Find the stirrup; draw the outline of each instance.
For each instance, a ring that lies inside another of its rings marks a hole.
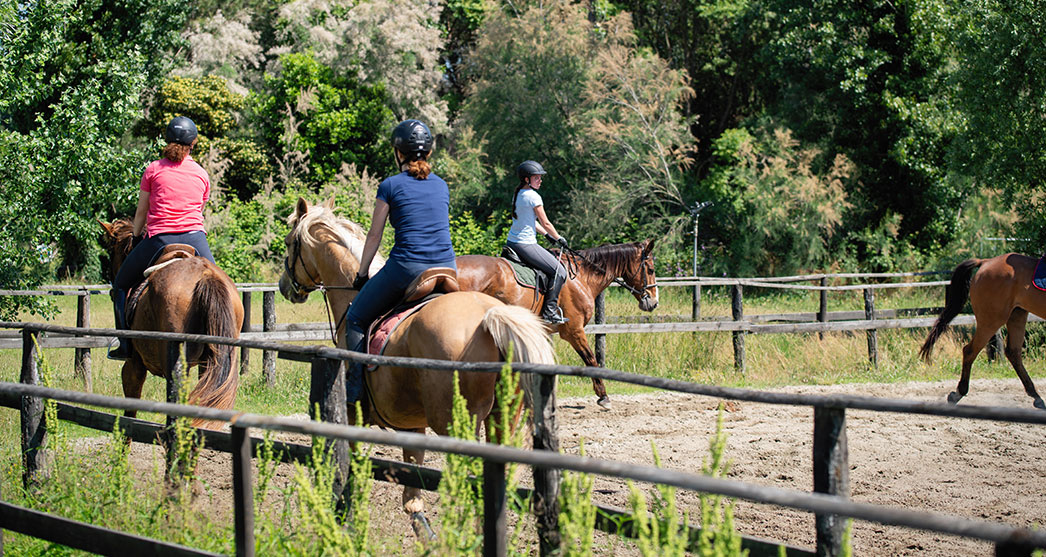
[[[556,308],[542,312],[541,317],[542,319],[552,325],[559,325],[567,323],[569,319],[563,316],[561,308],[557,307]]]
[[[121,341],[118,345],[107,353],[107,358],[111,360],[120,361],[126,361],[131,359],[129,347],[125,345],[125,341]]]

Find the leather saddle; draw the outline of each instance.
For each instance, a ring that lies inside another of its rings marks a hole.
[[[197,256],[194,246],[186,244],[173,243],[164,246],[156,255],[151,265],[143,271],[143,279],[128,293],[125,312],[127,323],[132,323],[138,302],[149,284],[149,277],[158,270],[178,260]]]
[[[550,277],[543,271],[530,266],[522,260],[514,250],[507,245],[504,245],[500,256],[507,261],[512,269],[516,280],[519,285],[528,288],[533,288],[542,293],[547,293],[552,282]]]
[[[411,282],[406,289],[402,300],[391,310],[374,321],[368,329],[365,344],[368,348],[367,353],[379,355],[383,352],[389,338],[399,324],[407,317],[420,309],[428,302],[445,293],[458,292],[460,288],[457,279],[456,270],[452,268],[434,267],[425,271]]]

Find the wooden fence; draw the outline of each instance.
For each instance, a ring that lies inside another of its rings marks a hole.
[[[911,413],[1046,425],[1046,413],[1028,409],[962,406],[854,396],[825,396],[778,393],[719,387],[632,374],[604,368],[514,364],[514,370],[531,373],[536,383],[534,415],[548,415],[555,406],[554,378],[558,375],[596,377],[679,392],[761,403],[809,406],[813,408],[814,493],[782,489],[628,463],[592,459],[558,453],[555,431],[541,431],[555,421],[536,424],[535,435],[547,450],[528,451],[410,433],[399,433],[345,426],[344,371],[346,361],[446,370],[499,372],[502,363],[453,362],[367,355],[320,346],[292,346],[263,341],[165,333],[83,329],[42,324],[0,322],[0,328],[21,329],[23,340],[21,383],[0,383],[0,403],[21,408],[24,480],[28,485],[42,472],[41,461],[47,440],[43,398],[117,409],[165,413],[169,418],[189,417],[230,422],[232,434],[204,432],[211,448],[232,452],[237,555],[253,555],[253,506],[250,460],[258,440],[250,437],[250,428],[318,435],[333,441],[335,462],[340,475],[334,493],[342,496],[349,468],[348,442],[362,442],[468,455],[484,459],[484,555],[505,555],[505,467],[508,462],[534,466],[537,499],[555,501],[561,469],[630,479],[815,512],[818,555],[839,555],[843,552],[844,516],[986,540],[996,545],[996,555],[1031,555],[1035,548],[1046,548],[1046,532],[934,513],[849,501],[848,455],[845,414],[847,409]],[[167,340],[173,371],[167,391],[170,398],[179,391],[181,345],[186,342],[216,343],[275,352],[279,357],[312,362],[313,375],[309,401],[320,405],[325,424],[283,418],[50,389],[38,386],[37,336],[42,332]],[[133,547],[163,555],[205,555],[193,549],[139,537],[53,517],[0,502],[0,526],[85,550],[102,552]],[[154,439],[162,426],[62,404],[58,417],[100,429],[111,429],[116,420],[137,441]],[[556,513],[547,512],[537,517],[541,554],[548,555],[557,549]],[[744,545],[755,555],[774,555],[773,543],[745,538]],[[395,476],[404,483],[434,476],[400,462],[390,467],[415,472]],[[601,524],[614,532],[619,523],[603,517]],[[810,553],[796,548],[786,548],[788,555]]]
[[[652,323],[640,316],[636,322],[624,322],[624,318],[606,318],[602,293],[598,298],[594,321],[585,328],[586,334],[595,335],[595,354],[600,365],[605,363],[605,335],[686,332],[731,332],[733,340],[735,368],[744,373],[746,366],[746,336],[752,334],[785,334],[866,331],[869,363],[875,367],[878,363],[878,331],[884,329],[932,327],[940,308],[880,309],[875,308],[875,291],[883,289],[935,287],[946,285],[948,281],[890,283],[832,286],[827,283],[835,280],[904,278],[946,273],[932,271],[904,273],[845,273],[756,278],[666,277],[657,278],[660,288],[691,287],[693,292],[693,313],[687,321],[685,316],[668,316],[679,321]],[[238,287],[242,295],[245,314],[241,335],[243,339],[282,341],[331,341],[331,323],[277,323],[275,304],[276,285],[271,283],[239,283]],[[795,289],[818,292],[820,308],[813,313],[745,315],[743,296],[745,288]],[[42,345],[49,348],[74,347],[74,369],[88,390],[92,389],[90,349],[108,346],[114,337],[88,338],[64,335],[42,337]],[[76,323],[78,327],[90,327],[90,295],[108,293],[108,285],[88,285],[80,287],[45,286],[37,290],[0,290],[0,295],[78,295]],[[701,319],[700,304],[702,287],[730,286],[731,319]],[[864,311],[828,311],[827,292],[851,291],[863,293]],[[274,380],[276,354],[272,351],[262,351],[262,372],[270,385]],[[262,294],[262,323],[252,323],[251,309],[253,293]],[[1002,336],[998,333],[988,347],[988,358],[993,359],[1002,352]],[[0,349],[20,347],[20,339],[0,334]],[[251,357],[249,348],[241,348],[240,373],[247,372]],[[956,326],[969,326],[975,323],[973,315],[959,315],[952,323]],[[1038,316],[1030,315],[1030,322],[1043,321]],[[796,282],[816,282],[816,285],[801,285]]]

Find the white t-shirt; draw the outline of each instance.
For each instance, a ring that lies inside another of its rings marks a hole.
[[[537,244],[535,208],[543,205],[542,200],[538,192],[530,188],[521,189],[516,197],[515,212],[518,217],[514,219],[507,238],[509,242],[524,244]]]

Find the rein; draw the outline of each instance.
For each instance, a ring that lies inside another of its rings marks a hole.
[[[284,258],[286,274],[295,289],[306,294],[317,290],[322,291],[332,340],[336,347],[337,343],[336,329],[342,326],[347,316],[347,312],[340,317],[335,325],[331,307],[327,294],[327,290],[351,290],[352,286],[325,286],[322,281],[313,277],[306,267],[301,255],[300,238],[295,234],[292,250],[294,254],[293,262],[288,263],[291,258]],[[307,287],[298,282],[295,276],[294,268],[300,262],[313,286]]]
[[[650,298],[648,289],[657,287],[656,279],[653,283],[648,283],[644,277],[644,285],[642,289],[637,289],[633,287],[620,277],[616,277],[611,281],[626,289],[641,300]],[[565,246],[562,250],[569,253],[574,257],[586,262],[594,267],[605,275],[609,274],[605,267],[598,263],[586,257],[580,252]],[[627,275],[627,279],[634,281],[636,275],[642,272],[644,263],[650,258],[649,254],[645,254],[641,258],[637,267],[636,271]],[[576,277],[577,269],[577,264],[574,260],[568,269],[568,273]]]

